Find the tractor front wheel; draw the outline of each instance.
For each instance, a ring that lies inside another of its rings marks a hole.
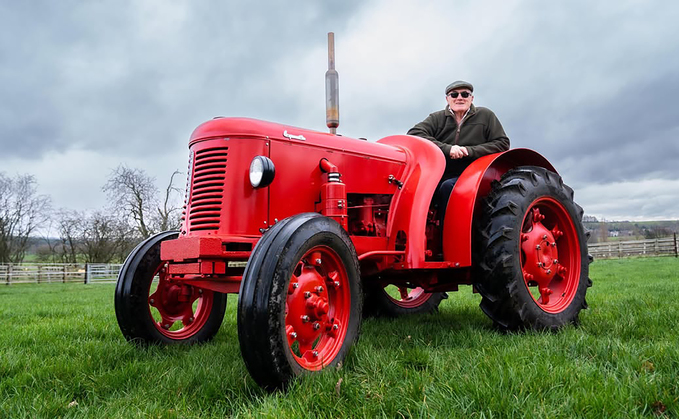
[[[115,310],[120,329],[127,340],[142,343],[199,343],[211,340],[221,327],[226,307],[227,295],[169,280],[160,259],[160,245],[162,241],[176,238],[179,234],[174,231],[167,231],[151,237],[137,246],[127,258],[119,274],[115,294]]]
[[[539,167],[520,167],[506,173],[498,182],[494,182],[491,193],[487,197],[481,223],[485,228],[479,235],[477,252],[480,269],[479,282],[475,284],[482,296],[481,308],[502,330],[512,330],[527,328],[541,330],[555,330],[567,324],[577,324],[579,312],[587,306],[585,299],[587,288],[592,285],[587,273],[589,263],[586,240],[582,219],[583,211],[573,200],[573,191],[563,183],[561,177],[555,173]]]
[[[358,260],[350,238],[337,222],[315,213],[304,213],[286,219],[278,223],[261,238],[252,253],[241,283],[238,310],[238,332],[241,352],[249,373],[259,385],[269,390],[284,388],[291,379],[301,374],[320,371],[337,365],[344,359],[352,345],[358,338],[361,320],[362,299]]]

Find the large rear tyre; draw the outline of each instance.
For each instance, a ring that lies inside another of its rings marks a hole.
[[[592,285],[587,273],[589,263],[585,233],[582,221],[583,210],[573,201],[573,191],[563,183],[561,177],[555,173],[539,167],[520,167],[506,173],[498,182],[494,182],[492,190],[486,200],[481,222],[484,227],[478,237],[478,254],[481,260],[479,282],[475,285],[483,297],[480,306],[500,329],[511,330],[526,328],[540,330],[555,330],[565,325],[577,323],[580,311],[588,306],[585,299],[587,288]]]
[[[354,247],[347,233],[335,221],[315,213],[304,213],[286,219],[278,223],[262,237],[253,251],[244,274],[239,296],[238,315],[238,332],[241,352],[248,370],[257,384],[269,390],[284,388],[292,378],[305,373],[317,372],[340,363],[358,337],[361,322],[362,296],[358,261]]]
[[[127,258],[119,274],[115,294],[115,311],[120,329],[127,340],[146,344],[169,343],[185,343],[189,344],[205,342],[213,338],[220,328],[226,307],[227,295],[175,282],[169,280],[160,259],[160,245],[162,241],[176,238],[179,234],[175,231],[167,231],[151,237],[137,246]]]
[[[394,318],[404,316],[432,313],[436,312],[442,300],[448,296],[442,292],[429,293],[420,287],[408,287],[404,285],[394,285],[377,279],[373,284],[365,285],[366,291],[364,305],[364,313],[376,316],[382,316]]]

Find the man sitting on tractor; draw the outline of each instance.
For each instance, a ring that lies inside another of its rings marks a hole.
[[[434,202],[438,209],[439,218],[442,225],[449,197],[458,178],[465,169],[476,159],[485,155],[505,151],[509,149],[510,142],[500,122],[496,116],[489,108],[473,106],[473,84],[463,81],[455,81],[447,86],[445,90],[447,105],[443,110],[432,113],[423,121],[419,123],[409,130],[407,134],[425,138],[435,143],[442,151],[446,157],[446,169],[437,189]]]

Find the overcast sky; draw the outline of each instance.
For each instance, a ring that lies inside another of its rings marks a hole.
[[[51,195],[55,208],[98,209],[107,205],[101,187],[118,164],[144,169],[163,185],[175,169],[186,170],[187,140],[196,125],[215,116],[246,116],[325,131],[324,74],[327,68],[327,32],[335,31],[337,68],[340,78],[340,134],[373,140],[401,133],[445,105],[443,89],[451,81],[464,78],[475,85],[475,104],[491,108],[501,120],[513,146],[533,148],[548,158],[576,193],[575,198],[587,214],[610,220],[679,219],[679,2],[661,1],[411,1],[398,0],[288,1],[261,0],[257,2],[156,0],[38,1],[0,0],[0,171],[9,175],[29,173],[36,176],[40,192]]]

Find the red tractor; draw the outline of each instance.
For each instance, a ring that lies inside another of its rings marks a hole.
[[[139,244],[127,258],[118,278],[115,300],[116,317],[125,339],[142,343],[195,343],[209,341],[219,330],[225,311],[228,293],[238,293],[238,336],[244,361],[255,382],[268,389],[284,387],[294,376],[338,365],[358,338],[363,310],[390,316],[435,311],[446,294],[467,283],[482,295],[481,308],[501,330],[532,329],[554,330],[577,321],[589,285],[586,235],[581,221],[583,210],[573,202],[573,193],[545,158],[529,149],[516,149],[479,158],[460,177],[450,198],[442,227],[431,200],[445,167],[445,159],[439,148],[424,138],[397,134],[372,142],[246,118],[217,118],[200,125],[191,135],[187,192],[181,230],[160,233]]]

